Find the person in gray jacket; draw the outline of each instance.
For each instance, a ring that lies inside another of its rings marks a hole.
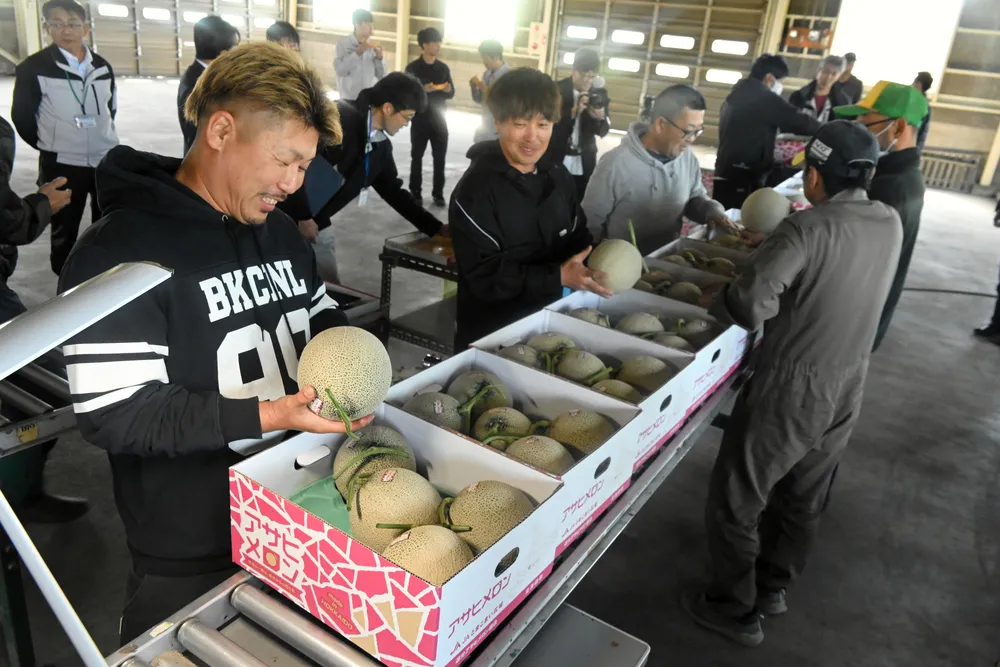
[[[352,13],[353,32],[337,42],[334,65],[337,76],[338,91],[341,100],[355,101],[361,91],[371,87],[385,75],[385,68],[383,58],[383,50],[378,42],[369,42],[373,29],[373,14],[365,9],[357,9]]]
[[[699,224],[709,223],[728,228],[734,227],[726,216],[724,206],[709,197],[702,181],[698,159],[688,147],[703,133],[706,104],[703,95],[691,86],[681,84],[669,87],[657,96],[652,107],[652,123],[633,122],[621,144],[602,156],[590,180],[582,204],[592,234],[597,241],[606,238],[631,240],[628,222],[633,222],[639,252],[646,255],[679,238],[684,216]]]
[[[775,615],[787,612],[785,591],[802,571],[815,538],[821,509],[835,470],[858,419],[873,341],[903,242],[899,214],[889,205],[869,200],[866,193],[879,157],[879,146],[873,134],[860,124],[838,119],[823,126],[805,148],[804,193],[814,207],[786,218],[752,255],[749,269],[717,295],[709,307],[712,315],[751,331],[766,327],[754,374],[734,406],[711,476],[705,516],[711,562],[711,584],[685,590],[681,604],[698,624],[749,647],[763,642],[760,614]]]
[[[482,120],[481,124],[474,133],[473,143],[497,139],[498,135],[494,122],[486,103],[486,97],[489,89],[496,81],[510,70],[503,57],[503,45],[497,40],[484,40],[479,47],[479,53],[486,68],[482,76],[473,76],[470,80],[471,94],[474,102],[482,106]]]

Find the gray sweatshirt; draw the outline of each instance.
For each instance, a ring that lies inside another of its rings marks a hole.
[[[359,56],[357,50],[360,43],[353,32],[337,42],[334,65],[337,76],[338,91],[342,100],[355,101],[361,91],[372,86],[385,75],[384,60],[375,58],[375,49],[369,49]]]
[[[600,159],[588,184],[582,204],[591,231],[595,239],[612,238],[630,240],[628,221],[633,223],[640,252],[645,256],[679,237],[684,216],[701,225],[725,213],[724,206],[708,197],[702,181],[698,160],[691,150],[664,164],[652,156],[641,141],[648,128],[648,124],[633,122],[621,144],[608,152]]]

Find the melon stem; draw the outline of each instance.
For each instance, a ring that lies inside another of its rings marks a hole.
[[[526,436],[519,434],[497,434],[484,438],[481,444],[490,445],[491,442],[501,440],[505,442],[509,445]]]
[[[345,499],[345,505],[349,512],[351,509],[351,498],[355,497],[357,507],[358,517],[361,518],[360,495],[361,487],[372,477],[370,473],[365,475],[356,475],[352,476],[348,483],[348,487]]]
[[[334,476],[335,480],[339,478],[356,464],[378,455],[398,456],[402,458],[409,458],[406,453],[398,449],[387,447],[372,446],[366,449],[352,458],[338,474]]]
[[[606,367],[601,370],[587,378],[584,382],[587,386],[591,386],[597,382],[601,380],[606,379],[613,373],[613,369]]]
[[[529,430],[529,434],[534,434],[540,429],[546,429],[552,425],[550,421],[543,420],[534,423]]]
[[[495,391],[505,398],[507,397],[502,390],[496,385],[490,384],[486,384],[464,404],[458,409],[463,418],[464,433],[469,434],[471,430],[471,414],[476,404],[488,395],[491,391]]]
[[[351,427],[351,420],[348,414],[338,402],[329,388],[326,388],[325,391],[333,404],[339,418],[345,425],[345,432],[348,437],[356,441],[361,439],[353,431]]]
[[[631,219],[628,219],[627,223],[628,225],[632,243],[634,247],[638,250],[638,245],[636,236],[633,224]],[[641,258],[644,273],[648,273],[649,269],[647,264],[645,258]]]
[[[412,525],[404,524],[382,523],[376,523],[376,528],[383,529],[396,529],[409,530],[415,526]]]
[[[442,499],[438,509],[438,513],[439,523],[443,526],[449,525],[450,519],[448,512],[450,506],[454,501],[454,497],[447,497]]]

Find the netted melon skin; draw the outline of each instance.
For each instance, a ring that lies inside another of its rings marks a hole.
[[[403,533],[405,529],[395,528],[378,528],[377,524],[393,524],[415,526],[437,524],[440,495],[428,481],[416,473],[402,468],[390,468],[373,477],[361,487],[351,499],[350,522],[352,537],[377,552],[382,553],[390,542]]]
[[[535,367],[539,367],[539,356],[537,351],[529,345],[515,345],[498,349],[498,354],[507,359],[526,366]]]
[[[306,346],[299,360],[297,378],[299,387],[313,386],[318,394],[312,406],[314,412],[327,419],[340,419],[327,391],[331,392],[352,421],[372,414],[387,394],[392,380],[392,365],[388,354],[379,339],[364,329],[344,326],[328,329],[316,335]]]
[[[552,354],[566,348],[576,348],[577,346],[574,340],[567,335],[556,332],[544,332],[532,336],[526,343],[540,353]]]
[[[578,308],[567,312],[570,316],[589,323],[608,328],[610,325],[608,316],[602,313],[598,309],[592,308]]]
[[[554,475],[563,475],[574,465],[575,461],[567,449],[557,441],[545,436],[533,435],[516,441],[509,446],[506,451],[509,455]]]
[[[460,405],[464,404],[476,395],[483,388],[487,385],[492,385],[496,388],[487,393],[476,403],[471,413],[472,418],[476,419],[485,412],[490,409],[498,407],[513,407],[513,394],[494,374],[483,371],[471,371],[462,374],[455,378],[448,387],[447,393],[458,401]]]
[[[641,394],[633,387],[627,383],[616,379],[605,379],[593,385],[593,389],[605,394],[633,403],[639,403],[641,400]]]
[[[390,468],[405,468],[411,471],[416,471],[415,456],[411,447],[400,433],[391,428],[380,425],[370,425],[357,432],[358,440],[346,439],[338,450],[334,460],[333,473],[336,487],[345,498],[350,480],[357,475],[376,474]],[[349,463],[366,450],[373,447],[397,449],[401,455],[379,454],[355,463]]]
[[[616,330],[635,335],[644,335],[654,333],[658,333],[664,331],[664,327],[661,321],[655,315],[640,312],[638,313],[631,313],[620,320],[615,327]]]
[[[607,275],[599,281],[604,287],[614,292],[622,291],[633,287],[643,273],[642,257],[638,250],[631,244],[621,239],[609,239],[600,243],[591,253],[587,259],[587,266],[593,270],[602,272]]]
[[[679,372],[676,366],[656,358],[643,355],[624,361],[619,371],[617,379],[650,393],[655,391],[672,378]]]
[[[469,485],[456,496],[449,509],[449,517],[453,525],[469,526],[473,530],[457,533],[473,550],[476,555],[484,551],[518,525],[534,508],[532,501],[523,491],[503,482],[492,480],[485,480]]]
[[[605,368],[604,364],[599,358],[592,354],[581,350],[577,350],[569,353],[560,360],[556,368],[556,375],[582,384]]]
[[[517,434],[524,435],[530,431],[532,424],[530,419],[518,411],[512,408],[501,407],[491,409],[485,412],[476,420],[473,430],[473,435],[477,440],[482,441],[489,435]],[[502,450],[505,448],[503,441],[495,441],[488,444]],[[493,434],[489,432],[496,430]]]
[[[456,431],[462,431],[462,420],[458,410],[460,404],[455,398],[447,394],[435,392],[419,394],[409,399],[403,406],[403,411],[444,428]]]
[[[441,586],[466,566],[474,558],[470,546],[449,529],[439,526],[428,525],[413,528],[397,537],[383,552],[383,556],[399,566],[435,586]]]
[[[554,419],[548,431],[547,435],[569,448],[576,457],[581,458],[593,452],[609,438],[614,432],[614,426],[605,418],[601,415],[587,410],[574,410],[558,416]]]

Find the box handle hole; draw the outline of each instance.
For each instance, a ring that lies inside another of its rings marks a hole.
[[[721,353],[721,348],[717,350],[716,351],[711,358],[712,362],[714,362],[720,357]]]
[[[672,401],[672,395],[668,395],[661,404],[660,409],[661,412],[667,409],[671,405]]]
[[[520,553],[519,547],[516,547],[502,558],[496,567],[494,573],[495,577],[499,577],[515,563]]]
[[[602,475],[609,469],[611,462],[611,457],[607,458],[598,465],[595,471],[594,478],[595,479],[599,478]]]

